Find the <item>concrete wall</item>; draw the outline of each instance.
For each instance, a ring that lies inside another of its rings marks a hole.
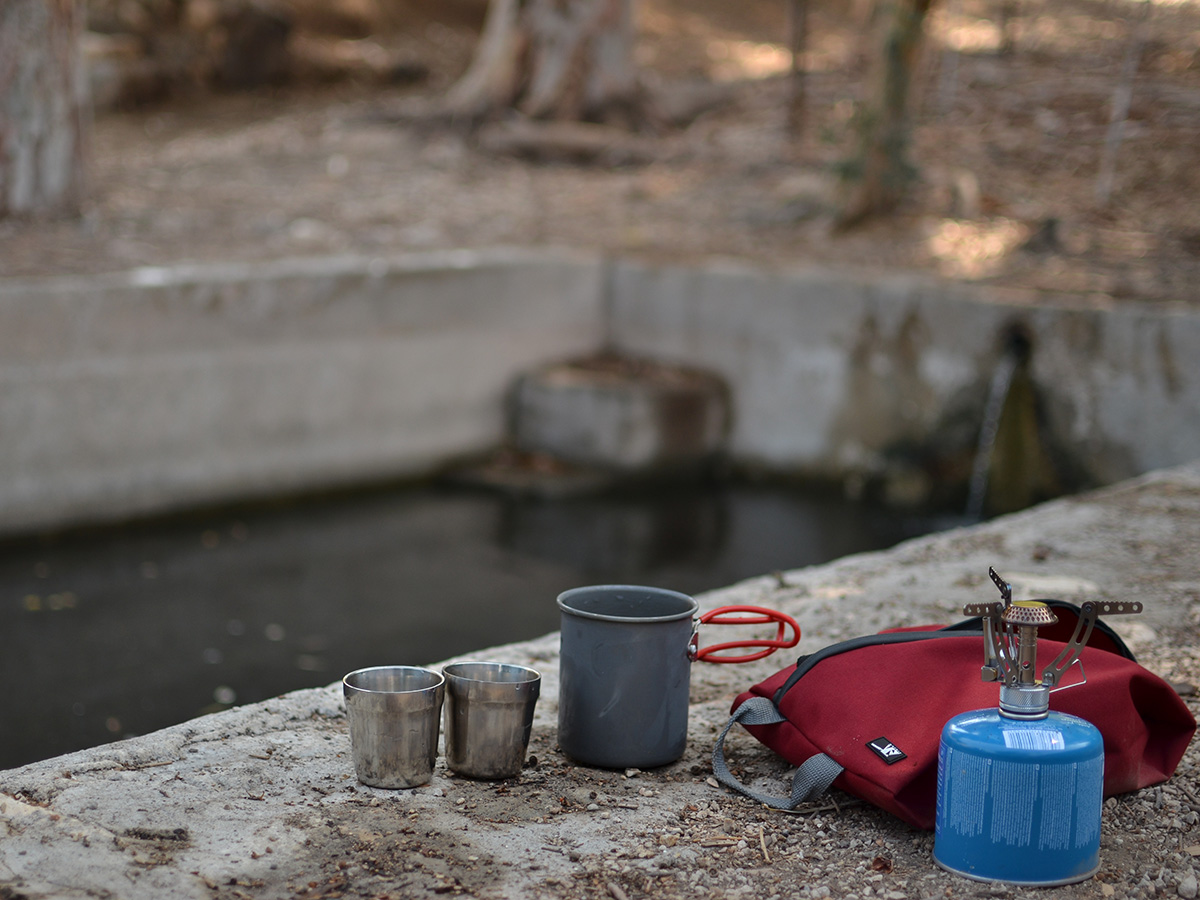
[[[500,441],[504,428],[502,395],[518,373],[548,359],[593,350],[603,338],[601,269],[598,258],[580,254],[458,253],[403,260],[329,259],[244,266],[155,269],[94,278],[0,281],[0,530],[22,530],[136,514],[294,489],[422,473],[452,457],[483,451]]]
[[[960,408],[969,412],[975,428],[1009,329],[1018,324],[1032,342],[1030,369],[1056,440],[1070,447],[1093,481],[1107,483],[1200,457],[1200,310],[1130,305],[1109,309],[898,275],[875,276],[818,269],[774,270],[729,263],[696,268],[623,262],[610,278],[610,340],[621,349],[712,369],[729,381],[735,418],[730,449],[734,457],[774,467],[835,475],[882,467],[881,456],[898,445],[924,442]]]
[[[601,346],[712,369],[730,385],[733,414],[729,451],[738,461],[833,477],[879,470],[897,446],[927,442],[963,411],[964,433],[973,441],[991,373],[1002,353],[1005,330],[1020,322],[1033,343],[1031,370],[1054,434],[1087,466],[1090,480],[1103,484],[1200,456],[1200,312],[1184,308],[1086,307],[903,276],[754,267],[730,263],[691,267],[612,262],[585,253],[500,252],[432,254],[397,260],[329,259],[221,267],[175,267],[92,278],[0,280],[0,531],[28,530],[300,489],[421,474],[449,460],[489,449],[504,437],[504,397],[518,374],[542,363],[591,352]]]

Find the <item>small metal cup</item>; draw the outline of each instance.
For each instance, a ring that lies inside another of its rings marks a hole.
[[[447,767],[457,773],[472,778],[497,780],[516,776],[523,767],[532,727],[535,707],[540,692],[541,676],[536,670],[517,665],[494,662],[462,662],[443,667],[447,687],[445,709],[445,747]]]
[[[350,729],[353,761],[357,777],[364,785],[382,788],[410,788],[430,782],[437,756],[440,714],[444,695],[445,678],[439,673],[429,669],[407,666],[387,666],[361,669],[347,674],[342,681]]]

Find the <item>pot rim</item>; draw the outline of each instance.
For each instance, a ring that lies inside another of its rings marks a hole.
[[[692,597],[686,594],[668,589],[646,586],[622,584],[608,584],[572,588],[559,594],[556,600],[557,605],[563,613],[584,618],[602,621],[630,623],[662,623],[694,618],[699,608],[698,602]],[[651,595],[660,599],[680,601],[684,607],[676,611],[659,615],[619,615],[579,608],[569,605],[572,600],[578,600],[581,596],[598,593],[609,594],[618,594],[623,591]]]

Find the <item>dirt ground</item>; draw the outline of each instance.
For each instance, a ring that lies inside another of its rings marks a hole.
[[[798,137],[787,132],[787,4],[782,0],[646,0],[639,9],[639,63],[651,83],[712,80],[728,87],[727,101],[680,129],[639,136],[633,152],[593,160],[531,159],[497,152],[478,136],[416,122],[403,115],[415,103],[433,103],[466,67],[478,34],[483,0],[394,0],[388,27],[353,46],[396,53],[429,70],[417,84],[383,84],[365,77],[225,94],[192,93],[127,110],[96,113],[90,199],[81,221],[0,223],[0,276],[83,274],[188,261],[254,260],[336,253],[379,255],[448,247],[563,245],[680,261],[720,255],[774,262],[905,268],[998,285],[1079,294],[1090,300],[1200,301],[1200,3],[1195,0],[1009,0],[1012,52],[1004,53],[999,0],[947,0],[934,9],[919,81],[912,155],[921,179],[900,213],[844,234],[832,230],[837,165],[849,155],[849,126],[865,69],[866,15],[851,4],[811,4],[806,119]],[[1095,200],[1111,113],[1126,59],[1138,61],[1108,203]]]

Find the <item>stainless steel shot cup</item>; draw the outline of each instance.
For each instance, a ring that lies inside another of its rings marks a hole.
[[[444,694],[445,678],[439,673],[429,669],[407,666],[387,666],[361,669],[347,674],[342,681],[349,722],[354,766],[359,781],[370,786],[384,788],[410,788],[430,782],[437,756],[440,717]]]
[[[540,692],[541,676],[536,670],[517,665],[494,662],[464,662],[448,665],[442,669],[446,681],[445,724],[445,750],[447,767],[456,773],[472,778],[497,780],[515,776],[522,770],[530,737],[536,703]]]

